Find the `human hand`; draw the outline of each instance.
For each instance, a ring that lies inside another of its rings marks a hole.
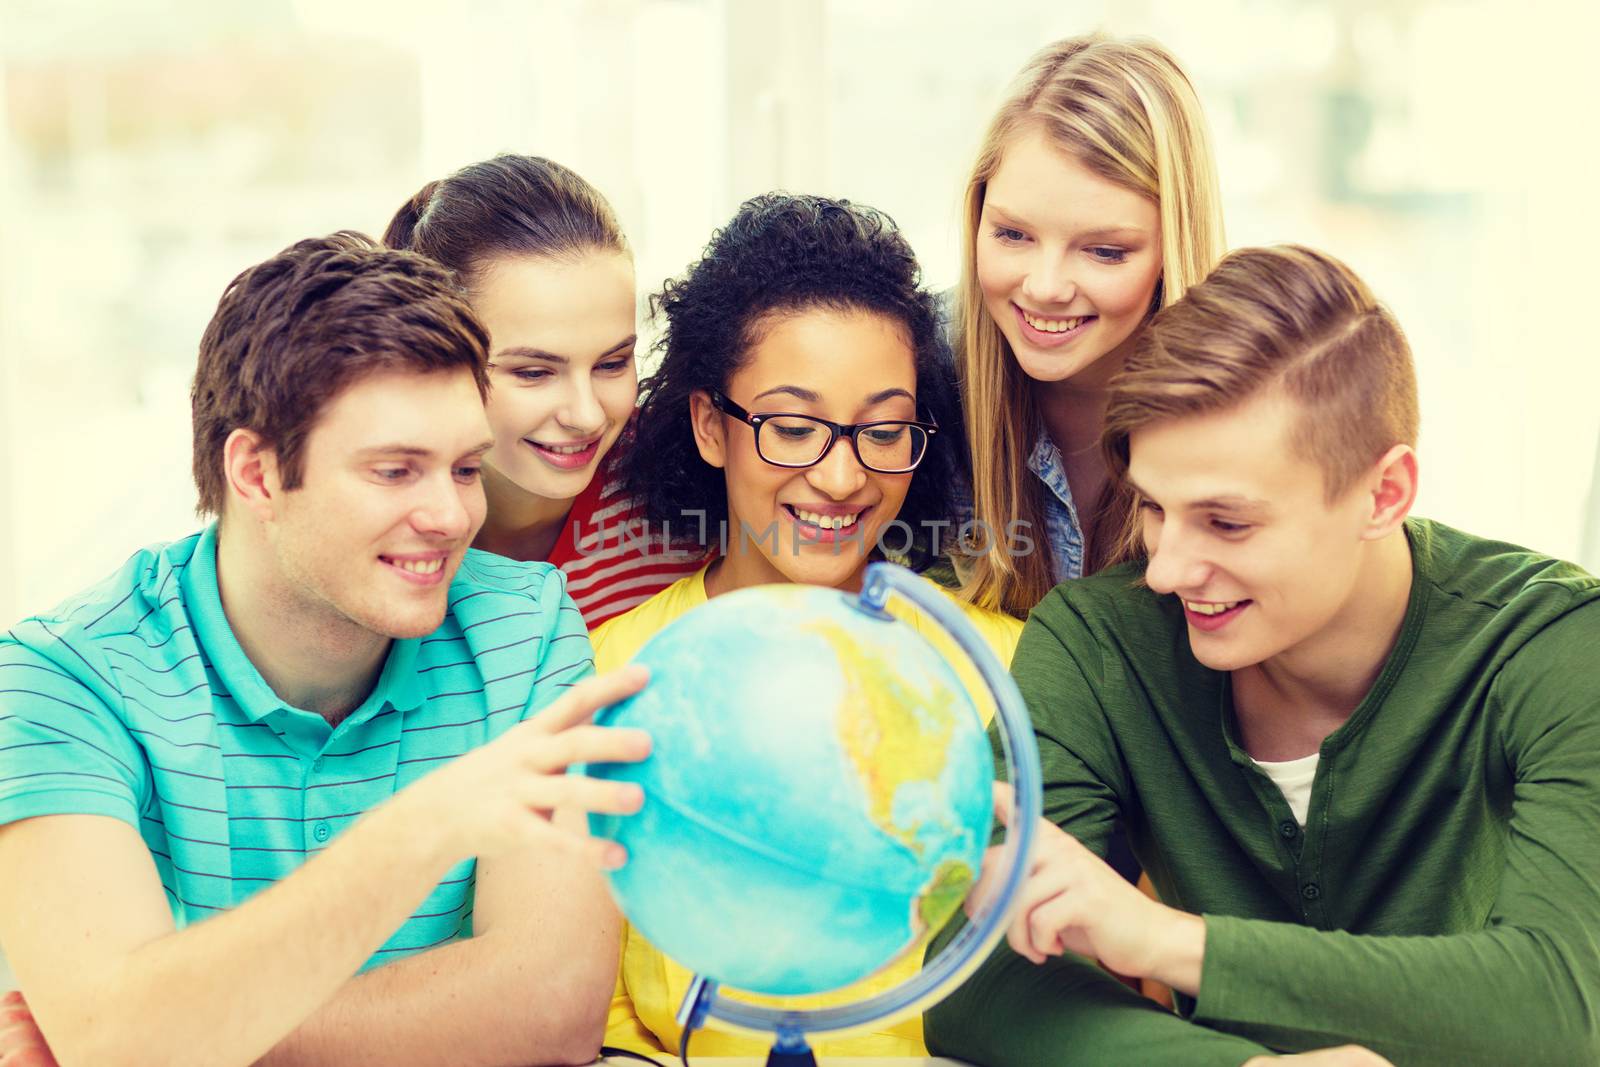
[[[0,1067],[59,1067],[31,1013],[21,992],[13,989],[0,997]]]
[[[1037,963],[1068,950],[1098,960],[1113,972],[1138,978],[1152,978],[1192,995],[1197,990],[1204,945],[1204,922],[1200,917],[1183,913],[1146,896],[1080,842],[1043,817],[1037,827],[1033,854],[1006,937],[1015,952]],[[969,900],[985,900],[999,876],[996,846],[986,855],[982,875]],[[1009,783],[994,784],[996,814],[1009,829],[1014,818],[1014,794]]]
[[[398,793],[391,803],[418,826],[432,826],[442,836],[438,845],[454,860],[468,856],[486,856],[538,846],[567,849],[602,867],[616,868],[627,860],[623,846],[551,823],[556,809],[630,815],[641,808],[644,796],[638,785],[605,781],[565,772],[571,764],[636,762],[649,756],[652,741],[643,730],[595,726],[589,722],[596,711],[639,692],[649,675],[638,665],[584,680],[532,717],[492,741],[457,758]]]
[[[1242,1067],[1278,1067],[1292,1063],[1298,1067],[1394,1067],[1391,1061],[1358,1045],[1346,1045],[1302,1053],[1279,1056],[1257,1056],[1247,1061]]]

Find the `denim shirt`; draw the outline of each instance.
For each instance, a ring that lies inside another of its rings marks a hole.
[[[1045,538],[1051,549],[1053,564],[1052,577],[1056,583],[1083,576],[1084,538],[1060,452],[1042,428],[1025,465],[1041,480],[1048,491],[1044,494]],[[960,376],[954,352],[959,344],[955,328],[956,288],[949,288],[934,297],[940,337],[945,341],[940,352],[953,373]],[[956,522],[958,529],[973,519],[972,489],[967,485],[964,493],[957,493]],[[964,582],[969,576],[963,558],[953,551],[951,558],[955,575]]]
[[[1084,562],[1084,538],[1060,452],[1047,433],[1041,430],[1027,461],[1027,467],[1041,480],[1048,492],[1043,495],[1045,530],[1045,538],[1051,549],[1054,581],[1058,582],[1082,577]]]

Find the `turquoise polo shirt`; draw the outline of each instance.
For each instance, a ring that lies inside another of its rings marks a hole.
[[[216,573],[216,526],[184,540],[138,552],[113,576],[49,613],[24,620],[0,637],[0,824],[50,814],[93,814],[118,818],[137,829],[148,846],[178,925],[232,908],[295,870],[366,813],[433,769],[500,734],[594,670],[589,638],[557,568],[469,551],[449,591],[449,607],[442,625],[430,637],[395,641],[369,699],[334,728],[320,715],[287,705],[274,693],[238,645],[222,609]],[[475,860],[456,865],[368,963],[369,967],[471,935]]]

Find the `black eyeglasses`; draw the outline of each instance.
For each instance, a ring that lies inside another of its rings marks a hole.
[[[808,415],[785,413],[751,413],[714,389],[709,394],[717,410],[751,425],[758,454],[766,463],[787,468],[805,468],[815,465],[826,456],[840,437],[847,437],[858,460],[864,468],[879,473],[898,474],[913,471],[925,456],[930,437],[939,428],[932,422],[885,420],[856,424],[841,424]]]

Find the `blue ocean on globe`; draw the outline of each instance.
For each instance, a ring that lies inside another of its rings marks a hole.
[[[652,638],[634,659],[650,667],[652,680],[641,693],[600,713],[598,723],[644,728],[655,741],[651,757],[639,764],[590,766],[589,774],[642,784],[645,807],[632,817],[591,816],[591,830],[628,847],[629,863],[608,877],[624,914],[650,941],[678,963],[720,982],[757,993],[797,996],[840,988],[871,975],[922,945],[957,909],[978,874],[990,828],[992,754],[977,707],[943,656],[908,624],[860,611],[853,596],[795,584],[739,590],[694,609]]]

